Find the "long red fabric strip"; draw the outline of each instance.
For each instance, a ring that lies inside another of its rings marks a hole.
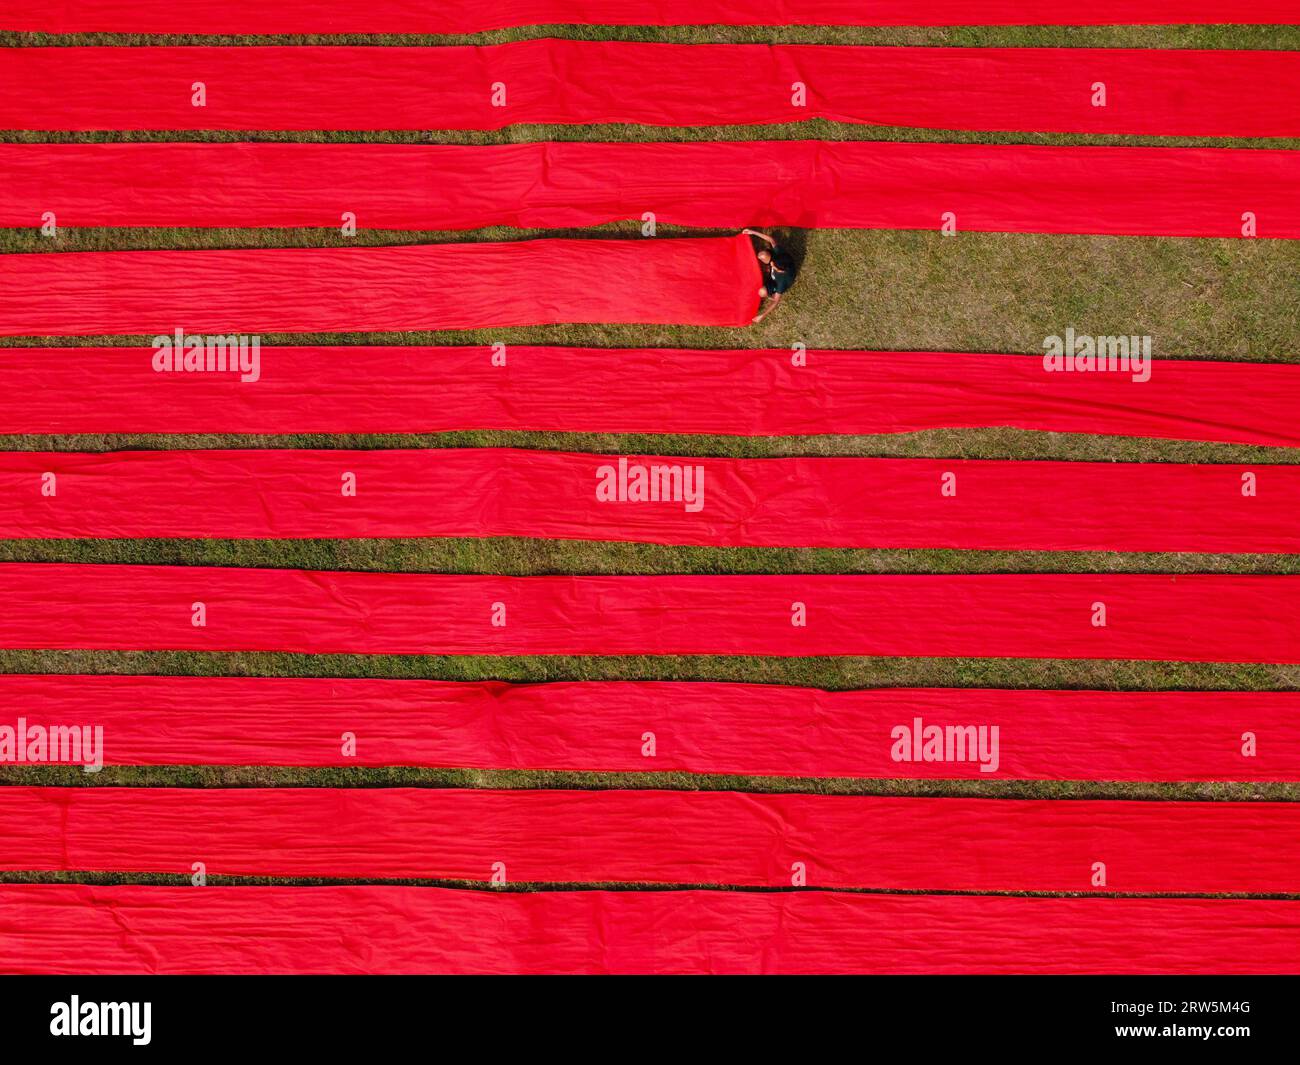
[[[889,0],[864,4],[857,0],[785,0],[760,6],[740,0],[503,0],[441,0],[436,5],[414,0],[326,0],[192,0],[179,6],[169,0],[64,0],[53,7],[47,0],[0,0],[0,29],[57,33],[92,32],[193,34],[470,33],[532,25],[930,25],[1281,24],[1300,22],[1300,5],[1293,0],[1253,0],[1247,5],[1216,0],[1017,0]]]
[[[114,565],[8,563],[0,565],[0,648],[286,651],[316,653],[612,655],[641,654],[945,656],[1300,663],[1300,576],[1156,574],[505,576]]]
[[[761,276],[749,237],[641,240],[562,240],[350,248],[48,253],[0,255],[0,335],[170,334],[174,329],[203,334],[453,329],[565,323],[655,323],[725,326],[747,325],[758,307]]]
[[[729,546],[759,546],[1233,552],[1300,552],[1300,466],[1160,464],[814,457],[755,459],[589,454],[505,449],[0,452],[0,538],[202,538],[529,537]]]
[[[154,348],[5,348],[0,351],[0,433],[341,433],[436,432],[472,429],[749,435],[866,434],[983,426],[1290,446],[1300,445],[1300,364],[1171,360],[1151,360],[1148,380],[1134,372],[1048,372],[1041,357],[999,354],[809,350],[794,363],[790,350],[601,349],[512,345],[504,351],[481,347],[260,346],[255,375],[249,351],[247,371],[207,371],[206,352],[201,370],[156,370]]]
[[[37,227],[48,212],[63,226],[339,226],[346,211],[365,229],[465,229],[498,225],[529,227],[589,226],[653,214],[660,223],[702,227],[774,226],[938,229],[948,214],[958,230],[1241,237],[1250,219],[1257,237],[1300,238],[1300,162],[1295,151],[1267,150],[801,141],[621,143],[548,142],[485,146],[348,143],[0,143],[0,226]]]
[[[403,789],[218,789],[0,787],[0,870],[189,874],[199,860],[208,875],[447,879],[495,882],[641,883],[948,891],[1117,891],[1135,893],[1283,893],[1300,891],[1300,803],[1260,803],[1022,800],[747,794],[738,792]]]
[[[423,680],[0,674],[0,730],[12,729],[14,747],[5,761],[127,765],[408,765],[494,769],[682,772],[770,776],[949,779],[1202,780],[1300,780],[1300,692],[1138,692],[966,689],[878,689],[835,692],[779,685],[696,682],[564,682],[520,684]],[[52,750],[47,737],[60,728],[81,730],[82,751],[61,745]]]
[[[1289,136],[1300,133],[1300,52],[1272,51],[1039,48],[923,48],[816,45],[673,44],[542,39],[482,47],[42,47],[5,49],[0,64],[0,128],[51,130],[260,130],[496,129],[519,123],[632,123],[673,126],[786,123],[812,119],[928,128],[1196,136]]]
[[[1285,900],[899,895],[830,892],[636,891],[501,892],[389,886],[267,887],[187,887],[0,884],[0,971],[25,974],[638,973],[1016,973],[1157,973],[1276,974],[1300,972],[1300,903]]]
[[[198,860],[208,875],[296,876],[381,879],[414,876],[483,882],[717,884],[745,887],[885,888],[900,891],[951,891],[1300,892],[1300,805],[1293,802],[1136,802],[788,795],[747,795],[741,792],[569,791],[402,788],[0,788],[0,870],[108,873],[188,873]]]

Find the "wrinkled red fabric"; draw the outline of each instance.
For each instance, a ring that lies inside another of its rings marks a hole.
[[[1148,973],[1275,974],[1300,972],[1300,902],[1251,899],[887,895],[820,891],[549,891],[516,893],[393,886],[192,887],[0,884],[0,971],[25,974],[190,973],[194,974],[645,973],[1020,973]]]
[[[294,47],[40,47],[4,49],[0,65],[0,128],[52,130],[266,130],[497,129],[520,123],[635,123],[674,126],[787,123],[813,119],[926,128],[1195,136],[1293,136],[1300,132],[1300,53],[1292,51],[1083,48],[936,48],[582,41],[544,38],[490,46],[418,47],[316,46]]]
[[[0,538],[207,538],[523,537],[730,546],[756,546],[1228,552],[1300,552],[1300,466],[818,457],[745,459],[566,453],[515,449],[283,450],[0,452]]]
[[[1072,0],[882,0],[865,5],[858,0],[776,0],[759,6],[743,0],[494,0],[440,0],[435,5],[417,0],[274,0],[191,0],[180,6],[169,0],[64,0],[53,6],[46,0],[0,0],[0,29],[57,33],[92,32],[203,34],[433,33],[460,34],[531,25],[929,25],[1280,24],[1300,21],[1300,6],[1293,0],[1252,0],[1248,6],[1217,0],[1100,0],[1087,4]]]
[[[955,779],[1194,780],[1300,780],[1300,692],[1142,692],[901,688],[833,692],[780,685],[701,682],[557,682],[537,684],[377,679],[0,674],[0,729],[102,726],[105,765],[408,765],[504,769],[628,772],[653,770],[759,776]],[[895,739],[896,728],[924,737],[926,729],[980,726],[997,727],[998,761],[918,759]],[[356,737],[355,750],[343,753],[343,733]],[[1252,754],[1242,741],[1246,732],[1258,739]]]
[[[16,254],[0,256],[0,335],[170,334],[178,328],[192,334],[433,330],[568,323],[627,323],[747,326],[758,307],[761,276],[749,236],[731,238],[633,240],[562,240],[343,248],[138,251]]]
[[[1046,372],[1041,357],[999,354],[814,350],[805,353],[806,365],[793,365],[790,350],[605,349],[509,345],[504,366],[494,365],[492,349],[481,347],[262,346],[257,382],[230,372],[155,372],[152,348],[5,348],[0,351],[0,433],[342,433],[434,432],[473,429],[747,435],[868,434],[1009,425],[1018,429],[1300,446],[1300,364],[1154,359],[1147,382],[1124,373]]]
[[[360,228],[448,230],[504,225],[539,228],[596,225],[654,214],[659,223],[701,227],[777,226],[938,229],[948,214],[957,230],[1241,237],[1247,212],[1259,238],[1300,238],[1300,158],[1286,150],[808,141],[654,143],[541,142],[486,146],[355,143],[0,143],[0,226],[35,227],[49,211],[62,226],[339,226],[344,211],[353,213]]]
[[[337,788],[227,789],[0,787],[0,869],[11,871],[182,873],[201,860],[208,875],[445,879],[521,883],[639,883],[914,890],[1183,892],[1280,893],[1300,891],[1300,803],[1266,803],[1021,800],[748,794],[737,792]]]
[[[1288,575],[1136,574],[507,576],[46,563],[0,563],[0,648],[287,651],[313,653],[613,655],[642,654],[945,656],[1300,663],[1300,577]]]

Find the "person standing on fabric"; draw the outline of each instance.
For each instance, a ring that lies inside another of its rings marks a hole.
[[[773,238],[753,229],[745,228],[743,234],[759,239],[769,245],[756,251],[764,282],[759,291],[760,298],[770,300],[766,308],[752,318],[752,323],[758,324],[776,307],[782,296],[794,283],[797,273],[797,266],[792,256],[780,248]]]

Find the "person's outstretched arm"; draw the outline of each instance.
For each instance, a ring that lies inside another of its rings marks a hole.
[[[773,248],[777,246],[776,242],[772,237],[753,229],[747,228],[742,231],[742,235],[747,235],[761,239]]]
[[[760,311],[760,313],[754,316],[752,320],[752,324],[758,324],[774,309],[780,301],[781,295],[778,293],[771,296],[768,302],[766,309]]]

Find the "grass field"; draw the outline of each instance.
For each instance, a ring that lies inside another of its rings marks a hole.
[[[1150,334],[1157,357],[1300,361],[1300,242],[991,234],[822,230],[790,235],[806,249],[800,284],[762,326],[748,331],[665,327],[560,327],[469,333],[264,337],[264,342],[452,344],[502,341],[605,346],[775,347],[801,341],[810,347],[1033,352],[1068,325],[1092,334]],[[0,541],[0,560],[115,562],[505,573],[1146,571],[1300,573],[1300,556],[1229,556],[849,550],[717,549],[507,539],[482,541]],[[1034,687],[1300,689],[1300,668],[1244,665],[927,659],[527,658],[0,652],[0,671],[424,677],[521,680],[627,678],[747,680],[837,687],[913,685]],[[986,430],[876,436],[743,439],[486,432],[404,436],[184,437],[7,437],[4,448],[103,450],[149,447],[432,447],[501,445],[595,451],[747,456],[832,454],[986,458],[1296,463],[1300,450]],[[0,781],[90,786],[123,783],[199,785],[444,785],[718,788],[907,794],[1175,798],[1300,798],[1300,787],[1288,785],[1151,785],[716,778],[683,775],[181,767],[105,770],[93,778],[69,769],[2,767]],[[908,29],[554,29],[551,35],[667,41],[784,41],[902,45],[1300,48],[1300,27]],[[799,125],[699,129],[521,126],[498,133],[327,134],[0,134],[2,140],[382,140],[398,142],[500,143],[543,139],[662,140],[800,138],[980,141],[990,143],[1145,143],[1300,148],[1300,141],[1223,141],[922,131],[816,122]],[[365,232],[348,241],[333,230],[63,230],[55,246],[60,250],[384,244],[565,235],[573,232],[488,230],[471,233]],[[542,33],[513,30],[474,38],[217,38],[217,43],[493,43]],[[214,43],[201,38],[46,37],[0,34],[0,44]],[[0,252],[49,251],[52,243],[34,231],[0,231]],[[632,235],[634,226],[582,231],[591,236]]]

